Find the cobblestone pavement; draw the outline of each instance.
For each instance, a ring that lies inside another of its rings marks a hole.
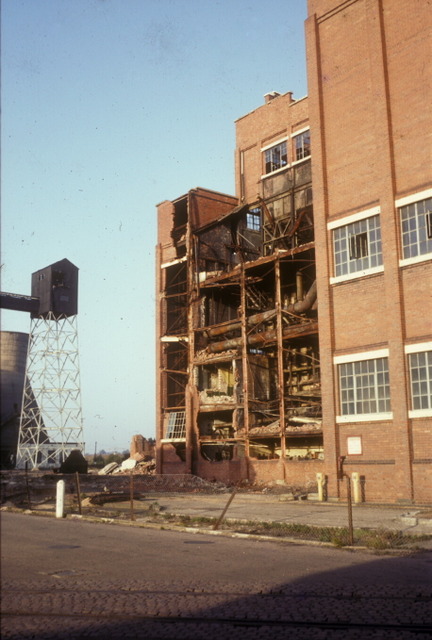
[[[372,554],[265,541],[254,541],[77,521],[6,513],[2,517],[2,640],[52,640],[144,638],[148,640],[256,640],[289,638],[293,640],[370,640],[432,640],[432,554],[427,551],[403,557],[380,557]]]
[[[399,640],[432,638],[432,628],[429,624],[431,611],[431,590],[406,588],[356,587],[350,584],[336,586],[332,583],[318,582],[311,586],[284,585],[279,588],[258,582],[252,587],[231,584],[209,583],[205,584],[176,580],[166,583],[126,581],[121,585],[107,582],[103,584],[83,581],[74,576],[56,575],[54,585],[52,577],[25,584],[10,583],[4,585],[2,624],[2,639],[7,640],[69,640],[73,638],[131,638],[142,637],[148,640],[211,640],[232,637],[238,640],[278,639],[285,638],[310,640],[321,639],[380,639]]]

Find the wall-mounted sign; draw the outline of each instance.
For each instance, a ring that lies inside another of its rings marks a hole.
[[[347,437],[347,451],[348,455],[361,455],[362,453],[362,440],[361,436],[349,436],[351,437]]]

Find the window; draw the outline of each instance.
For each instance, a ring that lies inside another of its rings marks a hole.
[[[305,158],[311,155],[310,134],[309,130],[295,136],[294,137],[295,157],[297,161]]]
[[[260,231],[261,227],[261,221],[260,208],[252,209],[246,214],[246,223],[247,229],[255,231]]]
[[[184,410],[179,412],[172,412],[168,414],[168,421],[165,438],[168,439],[183,439],[186,437],[185,422],[185,414]]]
[[[432,409],[432,350],[430,351],[418,352],[409,354],[409,363],[411,386],[411,393],[412,407],[413,411],[425,410]]]
[[[432,253],[432,197],[400,207],[401,222],[402,230],[402,240],[403,258],[407,259]]]
[[[285,140],[279,144],[265,150],[265,174],[270,173],[282,168],[287,165],[287,144]]]
[[[391,408],[388,363],[388,358],[384,357],[339,364],[340,400],[341,416],[352,416],[366,414],[379,414],[389,412]]]
[[[346,276],[352,273],[363,272],[378,267],[382,265],[382,255],[380,221],[378,214],[334,229],[333,236],[335,267],[335,276]]]

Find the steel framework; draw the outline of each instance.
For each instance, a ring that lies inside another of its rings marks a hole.
[[[17,467],[30,469],[59,467],[73,449],[77,449],[84,453],[80,382],[77,322],[77,315],[68,317],[50,312],[46,316],[33,318],[31,324],[22,407],[20,421],[19,440],[17,454]]]

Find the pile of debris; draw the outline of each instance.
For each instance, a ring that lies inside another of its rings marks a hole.
[[[147,441],[142,435],[133,435],[130,447],[130,457],[120,463],[114,462],[109,463],[102,468],[98,473],[100,475],[108,475],[117,473],[155,474],[156,470],[156,462],[154,456],[154,451],[150,451]]]
[[[135,457],[130,457],[121,463],[112,462],[108,464],[99,471],[97,475],[107,475],[117,473],[124,473],[149,474],[154,474],[156,470],[156,463],[155,459],[147,460],[143,459],[138,461]]]

